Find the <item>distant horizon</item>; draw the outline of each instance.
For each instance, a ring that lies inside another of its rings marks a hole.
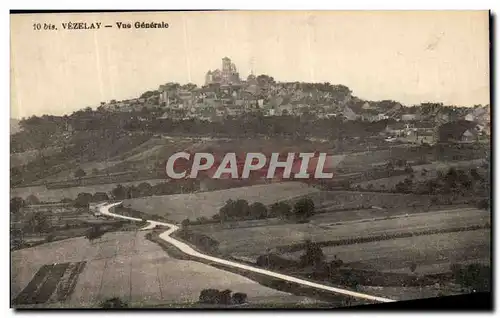
[[[221,58],[227,56],[235,63],[241,78],[245,79],[252,71],[256,76],[263,74],[271,76],[278,82],[328,83],[347,86],[357,98],[370,101],[393,100],[409,107],[429,102],[466,107],[490,104],[489,55],[489,11],[310,11],[262,12],[227,11],[223,12],[162,12],[11,15],[11,119],[47,114],[61,116],[88,107],[96,108],[102,102],[138,98],[144,91],[155,90],[166,82],[203,85],[205,72],[221,67]],[[68,21],[97,22],[114,25],[118,21],[167,21],[170,29],[140,29],[120,30],[115,27],[101,30],[55,31],[33,31],[33,20],[57,24]]]

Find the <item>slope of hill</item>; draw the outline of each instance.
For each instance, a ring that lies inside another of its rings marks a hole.
[[[16,133],[20,131],[21,129],[19,123],[20,121],[17,119],[11,118],[10,121],[10,133],[11,135]]]

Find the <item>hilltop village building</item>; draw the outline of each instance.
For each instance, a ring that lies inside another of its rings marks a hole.
[[[226,85],[231,84],[240,84],[239,74],[234,63],[232,63],[230,58],[224,57],[222,60],[222,70],[217,69],[213,71],[209,70],[206,74],[205,79],[205,85],[216,84]]]
[[[205,75],[204,85],[199,86],[189,83],[183,85],[171,82],[159,86],[158,90],[145,92],[140,98],[118,101],[112,100],[108,103],[101,103],[101,107],[112,112],[130,112],[155,109],[160,111],[159,119],[185,120],[194,118],[205,121],[220,121],[228,117],[237,117],[246,113],[257,113],[263,116],[300,116],[319,119],[337,118],[338,120],[349,121],[377,122],[387,120],[408,124],[417,129],[400,128],[403,132],[392,127],[395,123],[391,122],[385,132],[389,137],[402,136],[420,141],[431,127],[420,127],[422,122],[428,122],[435,128],[447,123],[462,120],[473,123],[477,127],[459,138],[454,136],[453,140],[477,140],[476,133],[481,137],[490,134],[490,105],[476,107],[462,111],[453,107],[445,107],[441,104],[426,104],[421,107],[406,107],[392,100],[374,101],[367,101],[354,96],[349,88],[343,85],[334,85],[327,83],[277,82],[273,77],[264,74],[256,76],[252,72],[245,78],[241,78],[238,69],[229,57],[223,57],[221,61],[221,67],[214,70],[209,70]],[[433,131],[430,139],[437,141],[441,139]],[[430,142],[428,137],[424,142]]]

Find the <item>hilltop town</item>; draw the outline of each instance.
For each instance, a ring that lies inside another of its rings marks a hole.
[[[129,100],[102,102],[98,109],[114,112],[146,112],[153,110],[163,112],[156,118],[179,120],[197,119],[210,122],[221,121],[228,117],[237,117],[249,112],[265,116],[299,116],[312,119],[337,118],[348,121],[359,121],[374,122],[389,119],[404,122],[408,125],[397,125],[398,127],[419,128],[426,125],[431,126],[462,120],[478,123],[471,133],[488,135],[490,131],[490,105],[466,105],[471,107],[461,107],[439,103],[423,103],[419,105],[405,105],[393,100],[373,101],[364,100],[353,95],[351,90],[346,86],[327,83],[279,82],[270,76],[249,74],[246,79],[241,79],[236,67],[228,57],[223,57],[221,69],[210,70],[206,73],[205,84],[201,87],[191,84],[168,83],[160,85],[157,90],[144,92],[139,98]]]

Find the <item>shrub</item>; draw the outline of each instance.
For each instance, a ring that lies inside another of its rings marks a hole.
[[[490,208],[489,200],[487,199],[481,199],[483,200],[479,200],[478,204],[477,202],[477,207],[480,209],[487,210],[491,209]]]
[[[409,266],[411,272],[414,273],[417,268],[417,264],[413,262],[413,263],[410,264],[410,268]]]
[[[325,258],[325,256],[322,250],[317,243],[314,243],[308,240],[307,240],[304,254],[300,257],[302,267],[303,266],[317,266],[324,262]]]
[[[247,294],[245,293],[241,293],[237,292],[239,293],[234,293],[232,297],[232,302],[235,304],[242,304],[247,302]]]
[[[306,197],[297,201],[295,205],[293,210],[294,214],[297,219],[306,219],[313,215],[315,207],[314,203],[312,199],[308,197]]]
[[[92,200],[92,201],[97,202],[104,201],[108,201],[109,199],[108,194],[104,192],[97,192],[93,195]]]
[[[232,300],[231,295],[232,291],[227,289],[225,290],[220,292],[219,301],[220,304],[227,304],[225,305],[231,304]]]
[[[491,271],[490,267],[482,264],[473,263],[465,266],[454,264],[450,267],[454,278],[457,283],[465,287],[474,289],[476,291],[490,291],[491,287]]]
[[[55,239],[56,238],[54,234],[49,234],[46,238],[46,242],[53,242]]]
[[[31,205],[35,205],[40,203],[40,200],[34,195],[32,194],[28,196],[25,201],[27,203],[25,204]]]
[[[79,169],[75,171],[74,176],[76,178],[81,179],[82,177],[86,176],[86,172],[83,169],[79,168]]]
[[[220,294],[218,290],[216,289],[206,289],[202,290],[199,297],[199,303],[215,304],[219,304],[220,302]]]
[[[117,297],[115,297],[106,300],[100,304],[100,307],[103,308],[126,308],[128,307],[128,303],[124,301]]]
[[[267,207],[263,204],[259,202],[254,202],[256,203],[252,203],[249,207],[250,211],[250,215],[255,219],[263,219],[267,217]]]
[[[79,193],[74,203],[75,207],[83,207],[88,208],[89,204],[92,200],[93,198],[92,194],[88,193]]]
[[[277,202],[272,205],[270,209],[270,216],[274,217],[278,217],[284,219],[288,219],[291,215],[291,207],[288,203],[284,202]]]

